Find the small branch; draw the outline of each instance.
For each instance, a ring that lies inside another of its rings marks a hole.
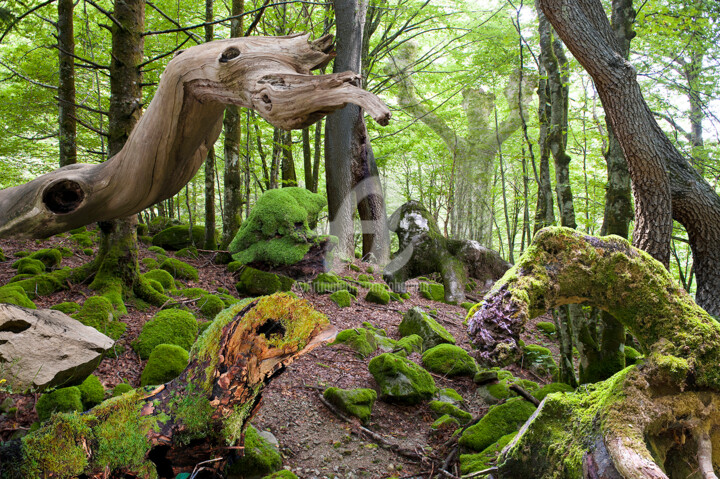
[[[4,62],[0,60],[0,64],[9,70],[15,75],[29,82],[34,85],[49,89],[58,90],[57,86],[47,84],[37,81],[33,80],[30,78],[22,74],[15,70]]]
[[[41,8],[50,4],[56,0],[48,0],[44,2],[31,9],[14,19],[0,37],[0,44],[5,37],[16,24],[25,17],[31,14]]]
[[[513,384],[509,386],[509,389],[515,392],[529,402],[533,404],[537,407],[540,405],[540,401],[520,386],[517,384]]]
[[[86,0],[87,4],[88,3],[102,13],[116,25],[119,29],[124,30],[125,30],[125,27],[116,19],[112,13],[104,9],[91,0]]]
[[[166,57],[173,54],[178,51],[191,39],[197,42],[194,38],[190,37],[186,39],[172,50],[152,58],[140,64],[137,68],[142,68],[151,63]]]
[[[498,467],[492,467],[487,469],[479,471],[466,475],[461,476],[461,479],[467,479],[488,475],[494,473],[498,471]]]
[[[145,2],[152,8],[157,11],[160,15],[178,28],[182,28],[180,24],[168,15],[153,3],[149,1]],[[188,38],[194,40],[198,44],[202,43],[202,39],[198,35],[194,33],[185,31]]]
[[[96,133],[105,137],[109,137],[109,134],[89,124],[78,118],[76,117],[78,116],[73,116],[73,117],[77,123],[86,128]]]

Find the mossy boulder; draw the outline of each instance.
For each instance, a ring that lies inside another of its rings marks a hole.
[[[502,404],[491,407],[487,414],[476,423],[465,430],[459,440],[459,444],[464,447],[475,451],[481,452],[504,436],[517,431],[536,410],[534,405],[520,398],[513,398]]]
[[[632,347],[625,345],[624,350],[626,365],[631,365],[636,364],[644,358],[644,355]]]
[[[94,328],[112,339],[116,340],[124,333],[127,326],[125,323],[116,320],[116,310],[109,298],[102,296],[92,296],[86,299],[79,311],[71,316],[79,321],[83,324]]]
[[[466,376],[473,377],[477,371],[477,366],[473,358],[463,348],[450,344],[441,344],[425,351],[422,356],[422,364],[429,370],[435,373],[450,377],[457,376]]]
[[[434,421],[431,425],[431,429],[435,431],[440,431],[450,429],[456,430],[461,425],[458,419],[446,413]]]
[[[410,355],[414,352],[422,353],[423,349],[423,338],[416,334],[412,334],[407,336],[403,337],[395,343],[396,347],[396,354],[404,356]]]
[[[236,286],[238,293],[248,296],[258,296],[269,295],[277,292],[290,291],[295,281],[288,277],[281,275],[263,271],[250,267],[246,267],[240,272]]]
[[[351,305],[353,297],[347,290],[342,290],[332,293],[329,298],[339,307],[342,308],[348,307]]]
[[[29,257],[25,257],[18,260],[13,263],[12,267],[16,268],[18,274],[23,274],[36,275],[45,272],[46,268],[45,264],[40,260]]]
[[[445,301],[445,296],[444,287],[442,284],[432,283],[427,283],[421,282],[419,286],[419,292],[422,297],[429,300],[441,302]]]
[[[402,357],[389,353],[384,353],[370,360],[369,369],[380,388],[382,399],[389,402],[412,405],[428,399],[432,398],[436,391],[435,383],[431,375],[425,370],[416,364]]]
[[[542,376],[549,375],[556,377],[558,373],[558,367],[549,349],[535,344],[530,344],[523,347],[523,366],[532,370],[533,370]]]
[[[536,391],[532,393],[535,398],[541,401],[549,394],[556,393],[556,392],[569,393],[574,391],[574,388],[564,383],[551,383],[541,387]]]
[[[0,250],[0,262],[4,262],[8,260],[7,259],[1,247]]]
[[[462,425],[469,423],[472,419],[472,414],[459,408],[453,404],[447,402],[435,400],[430,402],[429,407],[438,418],[444,415],[449,415],[457,419]]]
[[[188,225],[172,226],[163,230],[154,236],[152,242],[154,246],[158,246],[168,250],[178,251],[194,244],[203,244],[204,240],[204,227],[199,225],[192,228],[192,237]]]
[[[174,344],[160,344],[153,349],[149,356],[148,361],[141,375],[141,386],[156,385],[163,384],[177,377],[188,365],[189,355],[187,350]]]
[[[97,377],[98,376],[90,375],[78,386],[77,386],[81,393],[81,399],[84,409],[87,410],[102,402],[104,399],[105,391],[103,385]]]
[[[258,479],[269,474],[276,472],[282,467],[282,457],[276,447],[263,437],[251,424],[245,429],[244,452],[243,456],[230,466],[227,471],[227,476],[237,476],[247,479]]]
[[[387,305],[390,301],[390,294],[385,290],[380,290],[375,288],[371,288],[365,297],[365,300],[368,302],[383,305]]]
[[[157,255],[167,256],[167,251],[163,248],[159,246],[152,246],[148,248],[148,251],[156,254]]]
[[[315,292],[319,294],[326,294],[335,292],[345,290],[357,297],[358,292],[357,288],[344,281],[333,273],[320,273],[312,282],[312,287]]]
[[[83,248],[90,248],[94,245],[92,239],[88,232],[72,234],[69,239],[80,247]]]
[[[197,259],[199,256],[197,248],[194,246],[190,246],[177,251],[176,256],[182,258],[188,258]]]
[[[451,388],[442,388],[438,390],[437,395],[439,401],[445,402],[456,405],[464,402],[463,398],[455,389]]]
[[[46,248],[34,252],[28,257],[30,258],[38,260],[42,262],[48,270],[49,269],[59,267],[62,261],[64,255],[60,250],[53,248]]]
[[[157,313],[151,320],[144,324],[139,336],[132,344],[133,348],[142,359],[148,359],[153,349],[160,344],[170,344],[179,346],[187,351],[191,348],[197,336],[198,330],[197,320],[189,311],[174,310],[163,310]]]
[[[80,389],[74,386],[58,389],[48,393],[42,394],[38,400],[35,406],[40,421],[45,421],[49,419],[53,413],[60,412],[64,412],[83,411],[82,396]]]
[[[118,383],[113,389],[111,395],[112,397],[116,397],[121,395],[132,390],[133,390],[133,388],[130,384],[124,383]]]
[[[153,270],[158,268],[159,264],[159,262],[155,259],[150,257],[146,257],[139,262],[149,270]]]
[[[419,307],[414,307],[405,314],[399,328],[400,335],[404,337],[413,334],[417,334],[423,338],[423,346],[428,349],[444,343],[455,344],[455,339],[448,331],[426,313]]]
[[[162,284],[158,281],[152,279],[148,279],[146,284],[156,292],[160,294],[165,294],[165,289]]]
[[[214,318],[217,314],[225,308],[225,302],[220,297],[211,294],[207,294],[200,297],[196,304],[199,309],[200,313],[206,318],[210,319]]]
[[[516,397],[517,393],[509,388],[515,384],[522,388],[530,394],[534,394],[541,388],[536,382],[529,380],[515,377],[510,371],[495,369],[491,370],[485,370],[479,371],[474,380],[481,385],[477,388],[476,393],[482,400],[488,404],[495,404],[512,397]],[[488,377],[489,381],[479,381],[478,375],[484,375]],[[494,375],[494,379],[490,379]]]
[[[317,220],[317,216],[327,203],[323,195],[313,193],[304,188],[294,187],[268,190],[258,199],[249,216],[242,224],[228,248],[234,259],[245,264],[259,262],[270,266],[291,265],[301,261],[318,239],[312,230]]]
[[[542,321],[544,322],[538,322],[536,325],[537,329],[547,336],[549,337],[553,337],[555,335],[556,331],[556,327],[554,323],[550,322],[546,322]]]
[[[167,258],[163,261],[162,261],[159,268],[168,272],[176,279],[181,279],[197,281],[200,277],[196,268],[182,261],[172,258]]]
[[[285,469],[283,469],[273,473],[265,476],[261,479],[298,479],[298,476],[292,472]]]
[[[330,387],[325,390],[323,394],[326,400],[334,405],[347,414],[357,417],[365,424],[369,421],[374,403],[377,398],[377,394],[375,390],[366,388],[360,388],[347,390],[334,387]]]
[[[495,443],[490,445],[481,452],[476,454],[461,454],[459,458],[461,474],[465,475],[470,474],[487,469],[495,465],[499,454],[502,449],[513,440],[517,433],[515,432],[503,436]]]
[[[356,351],[357,354],[362,358],[366,357],[375,352],[378,346],[376,336],[373,332],[363,328],[354,328],[345,330],[338,333],[332,345],[342,344]]]
[[[70,315],[79,311],[81,307],[78,303],[74,302],[64,302],[51,306],[49,309],[57,310],[62,312],[65,314]]]
[[[161,284],[165,291],[173,291],[176,287],[175,282],[173,276],[167,271],[163,269],[154,269],[143,274],[142,277],[148,280],[155,280]]]
[[[31,301],[23,288],[14,284],[10,284],[5,286],[0,287],[0,303],[14,304],[14,305],[36,310],[36,305]]]

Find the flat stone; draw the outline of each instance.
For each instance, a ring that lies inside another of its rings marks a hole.
[[[33,387],[40,389],[59,385],[68,386],[82,381],[95,370],[101,359],[103,353],[113,347],[114,341],[95,329],[87,326],[59,311],[47,309],[34,310],[8,304],[0,304],[0,379],[6,379],[16,392]]]

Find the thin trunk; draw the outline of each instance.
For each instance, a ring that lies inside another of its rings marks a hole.
[[[205,220],[204,249],[213,250],[217,248],[217,242],[215,236],[216,221],[215,208],[215,164],[216,160],[214,146],[209,149],[205,164],[204,174],[205,182]],[[213,6],[214,0],[206,0],[205,5],[205,19],[208,24],[214,19]],[[213,25],[207,24],[205,27],[205,42],[212,41],[214,36]]]
[[[303,160],[305,185],[306,190],[313,191],[315,186],[313,182],[312,157],[309,131],[310,127],[305,127],[302,131]]]
[[[60,167],[77,163],[76,128],[76,111],[75,66],[73,57],[75,50],[73,19],[74,0],[58,0],[58,11],[57,34],[59,57],[59,75],[58,96],[59,118],[59,163]]]
[[[280,145],[282,152],[282,187],[294,186],[298,185],[292,149],[292,131],[287,131],[281,133],[281,145]]]
[[[319,169],[322,157],[322,125],[324,120],[321,120],[316,123],[315,131],[314,144],[314,154],[313,167],[312,174],[313,186],[312,192],[317,193],[318,189],[319,177]]]

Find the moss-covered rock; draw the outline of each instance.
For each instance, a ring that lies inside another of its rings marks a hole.
[[[457,419],[462,425],[469,423],[472,419],[472,414],[469,413],[450,403],[436,400],[430,402],[429,407],[438,418],[444,415],[449,415]]]
[[[323,394],[326,400],[333,404],[347,414],[357,417],[365,424],[369,421],[374,403],[377,398],[377,394],[375,390],[366,388],[360,388],[347,390],[334,387],[330,387],[325,390]]]
[[[173,291],[176,287],[175,282],[173,276],[167,271],[163,269],[154,269],[143,274],[142,277],[148,280],[155,280],[161,284],[165,291]]]
[[[103,386],[97,376],[90,375],[78,386],[77,386],[81,393],[81,399],[84,409],[87,410],[102,402],[104,399],[105,391]]]
[[[466,376],[473,377],[477,371],[477,366],[473,358],[463,349],[457,346],[450,344],[441,344],[425,351],[422,356],[423,365],[429,370],[438,374],[450,377],[457,376]]]
[[[549,349],[535,344],[530,344],[523,347],[523,366],[535,371],[540,375],[549,375],[556,377],[558,373],[558,367]]]
[[[395,343],[397,352],[396,354],[399,354],[405,356],[409,355],[415,352],[421,353],[423,350],[423,338],[415,334],[411,334],[403,337]]]
[[[455,339],[448,331],[426,313],[419,307],[414,307],[405,314],[399,328],[400,335],[404,337],[413,334],[417,334],[423,338],[423,346],[428,349],[443,343],[455,344]]]
[[[315,292],[319,294],[326,294],[338,291],[345,290],[351,293],[352,295],[357,297],[358,292],[357,288],[344,281],[333,273],[320,273],[312,282],[312,287]]]
[[[624,350],[625,355],[626,365],[631,365],[636,364],[644,358],[644,355],[635,349],[629,346],[625,345]]]
[[[460,427],[460,422],[454,417],[448,414],[445,414],[435,420],[431,425],[431,429],[435,431],[441,431],[450,429],[454,430]]]
[[[166,258],[160,265],[160,269],[168,272],[176,279],[181,279],[197,281],[199,279],[199,275],[197,269],[191,265],[179,260],[171,258]]]
[[[111,395],[112,397],[116,397],[126,393],[134,389],[133,388],[130,384],[124,383],[118,383],[113,389]]]
[[[196,259],[200,256],[199,255],[197,248],[194,246],[190,246],[177,251],[176,256],[182,258],[189,258]]]
[[[155,259],[150,257],[146,257],[139,262],[149,270],[153,270],[158,268],[159,266],[159,262]]]
[[[31,309],[36,309],[36,305],[29,299],[25,291],[22,287],[12,284],[0,287],[0,303],[14,304],[15,305]]]
[[[7,261],[7,258],[4,253],[1,247],[0,249],[0,262],[4,262]]]
[[[228,247],[234,259],[243,263],[261,262],[271,266],[294,264],[301,261],[318,239],[311,229],[316,223],[318,214],[328,203],[323,195],[313,193],[304,188],[289,187],[266,191],[257,201],[249,216],[241,226],[237,234]]]
[[[143,359],[149,358],[152,351],[155,347],[161,344],[170,344],[179,346],[187,351],[191,348],[196,338],[198,331],[197,319],[189,312],[180,310],[162,310],[155,315],[153,319],[144,324],[139,336],[132,344],[133,348],[139,356]]]
[[[42,394],[38,400],[35,406],[40,421],[45,421],[49,419],[53,413],[60,412],[64,412],[83,411],[82,396],[79,387],[74,387],[61,388],[48,393]]]
[[[292,472],[285,469],[283,469],[273,473],[265,476],[261,479],[298,479],[298,476]]]
[[[547,336],[549,337],[553,337],[555,335],[556,331],[556,327],[554,323],[550,322],[546,322],[542,321],[544,322],[538,322],[536,325],[537,329]]]
[[[382,290],[371,288],[365,297],[365,300],[371,303],[379,304],[381,305],[385,305],[389,304],[390,300],[390,294],[386,290]]]
[[[463,403],[464,401],[463,397],[453,388],[440,388],[437,393],[437,400],[455,405]]]
[[[422,297],[426,299],[434,301],[443,302],[445,298],[444,286],[440,284],[434,283],[427,283],[421,282],[419,285],[419,292]]]
[[[16,268],[18,274],[23,274],[36,275],[45,272],[46,268],[45,264],[40,260],[29,257],[25,257],[18,260],[13,263],[12,267]]]
[[[209,319],[213,318],[221,311],[226,307],[224,301],[220,297],[211,294],[207,294],[200,297],[196,304],[199,309],[200,313],[205,317]]]
[[[92,248],[93,244],[92,238],[88,232],[84,232],[82,233],[78,233],[71,235],[69,239],[80,247],[83,248]]]
[[[559,392],[566,393],[573,392],[574,388],[564,383],[551,383],[541,387],[536,391],[532,393],[535,398],[541,401],[549,394]]]
[[[152,242],[154,246],[158,246],[165,249],[177,251],[195,244],[203,244],[204,240],[204,227],[199,225],[192,228],[192,238],[188,225],[178,225],[172,226],[163,230],[154,236]]]
[[[29,256],[29,258],[40,260],[44,264],[47,269],[55,268],[60,266],[63,258],[63,253],[57,249],[53,248],[49,248],[36,251]]]
[[[61,311],[65,314],[70,315],[79,311],[81,308],[79,304],[75,302],[63,302],[56,305],[51,306],[50,309]]]
[[[116,313],[115,308],[110,300],[104,296],[91,296],[85,300],[80,310],[71,316],[87,326],[93,327],[110,338],[117,340],[124,332],[127,325],[124,323],[116,320]]]
[[[357,281],[362,282],[367,282],[371,283],[375,280],[374,279],[372,276],[364,274],[360,274],[357,278]]]
[[[174,344],[159,344],[151,352],[147,363],[141,375],[141,386],[164,384],[180,375],[187,366],[189,358],[188,350]]]
[[[369,367],[370,371],[381,390],[381,398],[385,401],[412,405],[431,398],[436,391],[435,382],[429,373],[414,363],[406,359],[390,353],[384,353],[370,360]]]
[[[487,414],[476,423],[465,430],[459,440],[459,444],[464,447],[480,452],[499,440],[503,436],[515,432],[523,425],[536,409],[534,405],[520,398],[513,398],[502,404],[491,407]]]
[[[256,428],[249,424],[245,432],[244,452],[243,456],[230,466],[227,471],[228,476],[239,476],[248,479],[258,478],[278,471],[282,466],[282,458],[277,448],[260,435]]]
[[[354,328],[340,331],[332,345],[342,344],[349,347],[357,352],[358,355],[363,358],[368,356],[375,352],[378,346],[376,337],[374,333],[364,328]]]
[[[347,290],[342,290],[332,293],[329,298],[339,307],[342,308],[348,307],[351,305],[353,297]]]
[[[161,283],[160,282],[153,279],[148,279],[147,282],[148,286],[160,294],[165,294],[165,289]]]
[[[159,246],[152,246],[148,248],[148,251],[156,254],[157,255],[167,256],[167,251],[163,248]]]
[[[513,440],[517,433],[515,432],[503,436],[495,443],[489,446],[481,452],[476,454],[461,454],[459,458],[461,473],[462,475],[470,474],[487,469],[495,465],[499,454],[502,449]]]
[[[295,281],[288,277],[281,275],[263,271],[250,267],[246,267],[240,272],[236,286],[238,293],[249,296],[256,296],[269,295],[278,292],[290,291]]]

